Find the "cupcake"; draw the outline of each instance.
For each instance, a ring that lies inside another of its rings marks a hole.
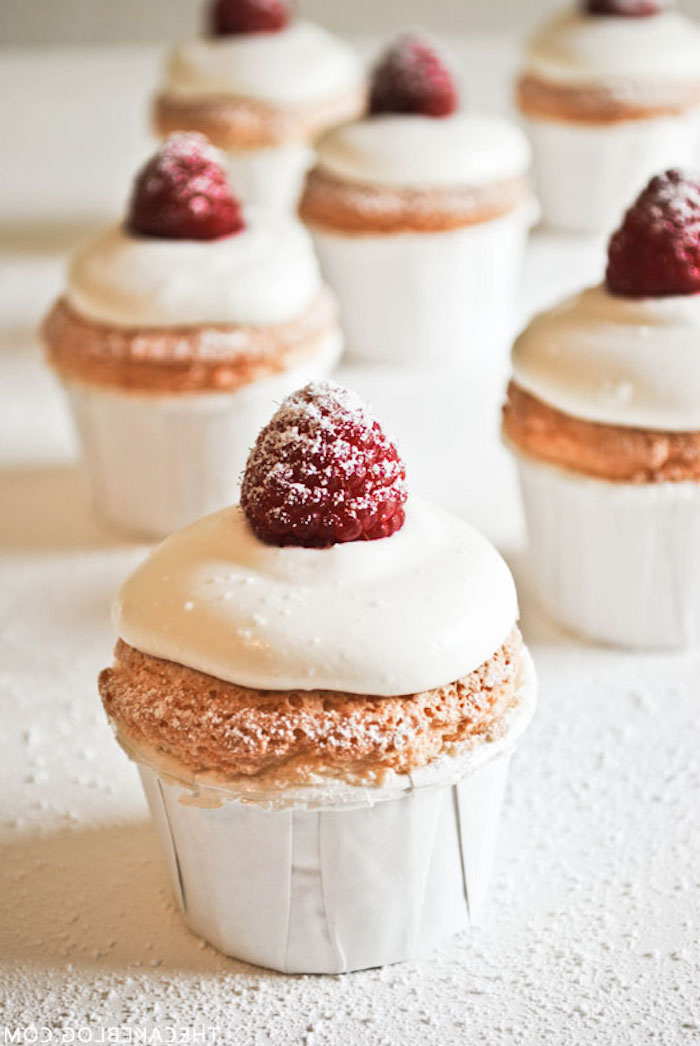
[[[566,11],[548,22],[529,45],[518,87],[518,105],[525,118],[534,149],[537,182],[545,222],[561,229],[579,232],[610,233],[622,210],[654,173],[672,165],[694,164],[700,139],[700,32],[694,23],[669,7],[665,0],[582,0],[578,8]]]
[[[493,548],[463,521],[406,493],[404,468],[395,447],[354,394],[322,381],[289,396],[256,441],[246,466],[240,506],[225,508],[170,537],[125,581],[113,616],[119,636],[113,665],[100,675],[100,693],[119,742],[137,764],[183,914],[190,928],[228,955],[286,972],[338,973],[407,959],[466,926],[478,910],[486,887],[510,753],[532,715],[535,686],[531,661],[518,632],[516,594],[508,569]]]
[[[300,225],[283,215],[242,210],[228,185],[216,153],[200,135],[176,135],[169,140],[138,174],[126,220],[101,232],[80,249],[70,265],[67,288],[45,319],[43,330],[49,361],[64,385],[80,436],[97,514],[120,530],[160,537],[231,501],[255,435],[284,396],[304,381],[329,374],[342,348],[335,306],[321,281],[310,238]]]
[[[313,143],[325,131],[362,113],[365,103],[364,71],[352,49],[317,25],[293,17],[293,0],[217,0],[209,5],[206,34],[177,45],[170,58],[164,83],[153,108],[156,131],[163,136],[179,130],[202,132],[226,153],[231,175],[245,202],[294,210],[306,172],[313,160]]]
[[[595,640],[638,647],[679,647],[700,641],[700,253],[700,176],[670,171],[652,180],[628,212],[611,240],[605,284],[589,289],[535,318],[516,342],[513,353],[513,375],[503,419],[503,431],[517,458],[529,532],[533,568],[544,602],[563,624]]]
[[[318,162],[308,177],[299,210],[314,236],[324,274],[338,295],[348,348],[358,358],[381,362],[426,365],[458,364],[483,369],[487,355],[483,345],[498,335],[509,317],[514,286],[534,206],[526,177],[530,150],[522,133],[506,120],[458,112],[458,92],[452,73],[430,41],[413,33],[400,36],[375,65],[371,82],[369,116],[328,133],[317,146]]]

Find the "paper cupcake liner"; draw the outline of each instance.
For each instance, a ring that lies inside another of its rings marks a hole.
[[[307,145],[302,143],[289,143],[280,146],[241,150],[229,150],[224,152],[230,182],[237,196],[247,205],[260,206],[278,211],[295,212],[303,187],[306,174],[314,162],[314,150]]]
[[[545,605],[567,627],[593,640],[630,647],[677,648],[700,643],[700,482],[632,484],[613,482],[584,476],[516,455],[528,529],[531,560],[535,583]]]
[[[478,375],[496,362],[505,371],[506,341],[513,322],[513,299],[529,229],[535,218],[536,206],[532,202],[503,217],[446,232],[381,235],[345,235],[312,229],[324,276],[338,297],[348,353],[358,360],[423,367],[455,366]],[[500,356],[490,349],[494,343],[503,342]]]
[[[696,166],[700,141],[700,112],[693,110],[683,115],[624,121],[609,125],[584,125],[571,122],[527,119],[525,123],[533,146],[536,186],[541,204],[544,224],[567,231],[600,234],[613,232],[625,211],[651,177],[672,166]]]
[[[397,962],[417,956],[475,921],[486,892],[496,843],[498,822],[512,748],[528,724],[534,708],[535,676],[526,655],[520,704],[499,741],[481,741],[471,753],[453,762],[442,760],[437,774],[402,780],[387,789],[358,789],[354,804],[346,795],[335,800],[310,796],[307,802],[277,794],[276,801],[251,801],[222,787],[195,790],[144,764],[138,769],[166,859],[174,892],[188,926],[228,956],[288,973],[339,973]]]
[[[327,376],[338,360],[341,348],[340,337],[335,333],[308,362],[271,377],[256,381],[232,393],[144,394],[67,381],[65,386],[82,447],[96,512],[105,522],[121,531],[151,537],[162,537],[236,500],[248,453],[261,427],[269,420],[283,397],[313,379]]]

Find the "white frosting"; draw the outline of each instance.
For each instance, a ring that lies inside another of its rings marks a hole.
[[[394,186],[434,187],[479,186],[522,175],[527,171],[530,163],[530,147],[524,135],[515,124],[500,118],[459,113],[449,117],[439,118],[403,114],[375,116],[334,129],[323,138],[317,147],[320,166],[329,173],[353,182]]]
[[[597,85],[616,80],[633,80],[637,82],[671,81],[700,79],[700,31],[694,22],[674,10],[647,17],[594,16],[573,10],[557,16],[547,23],[530,43],[525,60],[525,70],[539,77],[567,84]]]
[[[513,375],[517,384],[541,400],[567,414],[593,422],[668,431],[700,431],[700,295],[631,299],[612,295],[602,285],[587,290],[535,318],[516,341],[513,351]]]
[[[413,498],[407,505],[405,526],[390,538],[371,542],[351,542],[322,550],[266,546],[255,537],[239,508],[230,508],[207,517],[164,541],[124,584],[115,606],[114,619],[119,636],[137,649],[238,684],[263,689],[324,689],[381,696],[412,693],[444,685],[476,669],[502,645],[517,620],[517,601],[512,577],[500,556],[478,532],[453,515]]]
[[[182,42],[173,52],[166,73],[164,92],[171,97],[192,101],[227,97],[252,99],[285,107],[324,101],[362,87],[364,76],[361,64],[353,49],[317,25],[303,21],[297,21],[280,32],[197,38]]]
[[[311,241],[305,230],[291,218],[261,211],[246,213],[246,228],[238,234],[212,241],[161,239],[132,235],[120,226],[109,227],[83,246],[75,256],[69,270],[67,298],[78,313],[95,322],[119,327],[215,324],[242,324],[261,325],[285,322],[298,316],[320,291],[321,280]]]

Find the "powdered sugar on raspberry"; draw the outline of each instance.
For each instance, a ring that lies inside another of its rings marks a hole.
[[[607,287],[612,293],[630,297],[664,296],[700,293],[700,173],[673,169],[654,177],[626,213],[622,224],[610,241],[606,277]]]
[[[438,47],[430,38],[415,32],[400,35],[380,58],[373,70],[370,93],[370,112],[374,114],[385,113],[410,113],[434,117],[443,117],[453,114],[458,107],[458,93],[452,73]]]
[[[249,522],[260,539],[272,544],[326,547],[339,542],[386,537],[398,530],[404,522],[403,504],[407,498],[404,467],[394,446],[354,392],[330,382],[314,382],[287,398],[259,436],[249,458],[242,485],[241,502]]]
[[[126,226],[135,233],[156,238],[205,240],[221,238],[243,230],[244,225],[240,205],[232,193],[219,154],[202,134],[181,133],[170,136],[139,173],[135,181]]]

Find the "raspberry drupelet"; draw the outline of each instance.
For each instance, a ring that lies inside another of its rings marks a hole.
[[[606,277],[607,288],[613,294],[633,298],[692,294],[700,292],[700,173],[672,169],[653,178],[625,214],[622,224],[610,239]]]
[[[405,468],[394,445],[355,394],[331,382],[314,382],[288,397],[258,437],[248,460],[242,483],[241,504],[255,535],[268,544],[323,548],[347,541],[374,540],[390,536],[403,526],[406,496]]]
[[[138,173],[134,185],[126,225],[131,232],[150,237],[172,239],[209,240],[219,239],[242,231],[244,223],[240,204],[231,191],[217,152],[203,135],[195,133],[177,133],[170,137]]]
[[[452,74],[441,55],[429,39],[415,32],[400,35],[380,58],[372,71],[369,108],[371,114],[390,113],[405,113],[435,117],[449,116],[457,110],[459,102],[457,89]]]

